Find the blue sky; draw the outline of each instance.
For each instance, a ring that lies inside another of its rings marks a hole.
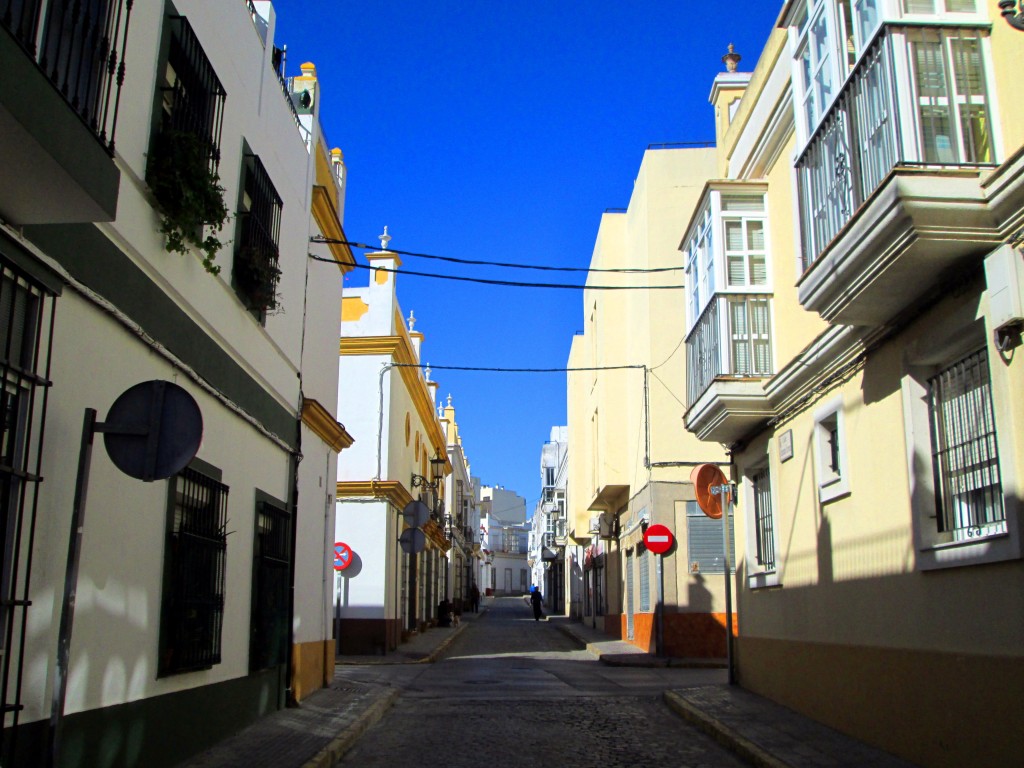
[[[322,88],[321,120],[330,143],[343,149],[349,176],[344,227],[350,240],[372,244],[387,224],[394,249],[489,261],[580,267],[588,266],[602,212],[627,205],[643,153],[650,143],[713,141],[713,116],[707,98],[729,42],[744,56],[740,70],[752,69],[781,7],[781,0],[737,4],[684,0],[533,0],[301,0],[274,0],[278,21],[276,44],[288,44],[288,76],[307,60],[316,64]],[[399,275],[399,301],[425,335],[423,358],[434,366],[558,368],[566,366],[572,335],[582,329],[582,292],[496,287]],[[565,374],[500,374],[434,370],[441,398],[451,394],[472,471],[487,485],[501,485],[524,496],[531,511],[540,491],[539,456],[551,426],[566,423]],[[494,279],[583,283],[582,275],[448,265],[409,257],[405,269]],[[348,284],[365,284],[365,272],[356,270]]]

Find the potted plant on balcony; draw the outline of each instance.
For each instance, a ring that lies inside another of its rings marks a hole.
[[[282,271],[278,266],[277,254],[253,245],[244,245],[236,253],[233,270],[234,283],[239,293],[253,309],[261,313],[272,313],[280,307],[276,288]]]
[[[162,210],[160,232],[166,236],[166,251],[187,254],[191,245],[202,251],[202,262],[205,269],[212,274],[218,274],[221,268],[213,263],[221,244],[218,236],[229,214],[224,201],[224,188],[219,185],[219,176],[210,163],[209,149],[199,137],[189,131],[165,130],[155,136],[148,159],[147,181]]]

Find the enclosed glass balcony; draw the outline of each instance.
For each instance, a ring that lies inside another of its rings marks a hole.
[[[797,162],[803,265],[808,270],[897,167],[941,170],[971,168],[995,164],[984,49],[987,28],[888,24],[882,26],[851,72],[841,92],[818,125]]]

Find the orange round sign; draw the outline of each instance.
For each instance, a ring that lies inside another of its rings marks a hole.
[[[727,482],[725,475],[717,465],[705,463],[697,466],[691,472],[691,481],[694,486],[698,505],[709,518],[720,519],[723,513],[721,502],[721,495],[712,493],[711,488],[715,486],[721,486]]]

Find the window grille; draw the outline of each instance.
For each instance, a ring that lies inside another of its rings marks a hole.
[[[1006,520],[1000,474],[996,431],[987,351],[983,348],[941,371],[929,380],[929,412],[932,429],[933,467],[938,531],[965,538],[1006,531]]]
[[[0,737],[0,763],[6,766],[12,758],[22,709],[21,696],[26,643],[31,571],[25,564],[32,554],[24,544],[34,539],[38,508],[38,487],[42,480],[42,443],[49,388],[50,349],[56,302],[52,292],[6,261],[0,260],[0,433],[0,704],[5,726]]]
[[[277,306],[276,293],[280,275],[278,246],[283,203],[258,156],[250,154],[245,159],[243,187],[244,191],[242,205],[239,215],[241,229],[233,266],[233,278],[236,288],[252,309],[261,314]]]
[[[626,586],[625,584],[626,609],[627,639],[634,639],[634,564],[636,559],[632,550],[626,552],[625,566]]]
[[[289,601],[291,551],[290,516],[286,510],[274,504],[262,501],[256,504],[251,624],[250,670],[257,670],[285,663],[288,639]]]
[[[174,16],[169,19],[171,34],[166,68],[161,82],[162,102],[161,130],[191,134],[200,140],[209,156],[211,169],[219,166],[221,134],[226,93],[193,30],[184,16]]]
[[[221,640],[223,624],[228,487],[192,468],[186,468],[171,481],[171,508],[165,558],[165,580],[163,596],[160,653],[158,675],[162,676],[209,668],[221,662]]]
[[[651,609],[650,594],[650,572],[648,549],[644,546],[640,545],[638,548],[638,555],[637,559],[639,582],[639,608],[641,612],[649,612]]]
[[[774,571],[776,566],[775,555],[775,543],[773,513],[771,497],[770,468],[766,467],[753,474],[752,478],[756,541],[756,561],[765,571]]]
[[[700,573],[723,573],[723,545],[722,520],[707,517],[695,502],[687,502],[687,536],[688,560],[692,571]],[[734,541],[734,517],[731,513],[728,517],[730,564],[730,572],[735,572]]]

